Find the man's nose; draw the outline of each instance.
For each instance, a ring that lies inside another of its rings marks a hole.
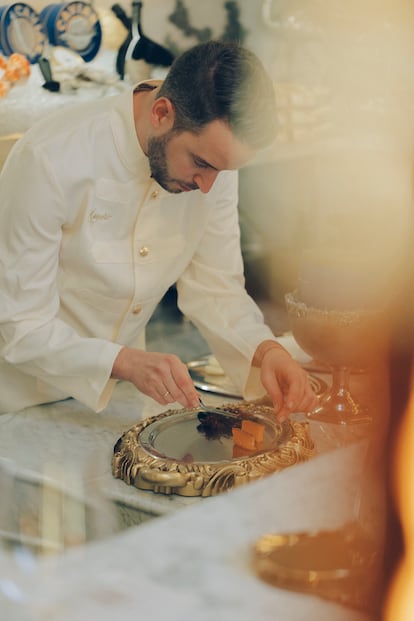
[[[213,170],[207,170],[200,173],[194,174],[193,180],[197,185],[201,192],[208,193],[215,181],[219,171]]]

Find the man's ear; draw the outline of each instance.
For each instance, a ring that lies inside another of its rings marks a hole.
[[[160,128],[158,129],[168,130],[172,128],[174,123],[175,113],[174,107],[172,103],[168,98],[164,97],[160,97],[153,102],[151,109],[151,123],[154,128]]]

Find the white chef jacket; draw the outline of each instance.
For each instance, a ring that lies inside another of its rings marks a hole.
[[[110,399],[115,383],[110,377],[113,363],[123,345],[145,348],[145,328],[156,306],[169,287],[177,281],[178,303],[182,311],[199,329],[231,379],[251,397],[263,394],[256,370],[250,371],[250,363],[258,343],[273,336],[257,306],[244,289],[243,265],[240,249],[237,202],[237,172],[221,171],[208,195],[198,191],[174,195],[163,190],[150,176],[148,161],[141,149],[135,132],[132,89],[120,95],[62,110],[31,128],[15,146],[4,166],[0,181],[0,412],[15,411],[31,405],[74,397],[95,411],[103,410]]]

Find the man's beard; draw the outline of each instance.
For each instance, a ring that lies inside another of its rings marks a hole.
[[[147,154],[151,172],[151,176],[162,188],[171,193],[181,193],[183,190],[178,187],[172,187],[171,184],[178,184],[182,183],[192,189],[198,189],[198,186],[189,186],[177,179],[173,179],[169,176],[167,163],[166,150],[167,146],[171,139],[177,133],[172,130],[159,137],[153,137],[148,140],[148,152]]]
[[[169,192],[171,191],[169,186],[170,180],[168,172],[166,157],[166,148],[172,136],[171,132],[167,132],[166,134],[157,138],[155,137],[150,138],[148,142],[148,156],[151,173],[151,175],[159,185]]]

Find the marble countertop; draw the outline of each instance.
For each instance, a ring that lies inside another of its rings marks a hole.
[[[62,559],[44,562],[27,589],[30,609],[35,618],[68,621],[95,618],[102,620],[127,617],[132,613],[156,621],[168,618],[174,620],[182,619],[222,621],[250,619],[296,621],[304,619],[319,621],[361,621],[368,618],[359,613],[318,598],[280,590],[267,585],[256,577],[250,565],[251,548],[256,538],[268,531],[287,531],[342,525],[343,520],[351,516],[350,499],[361,463],[359,450],[355,447],[329,456],[324,456],[304,466],[299,466],[222,496],[207,499],[187,509],[131,529],[109,541],[96,544],[72,552]],[[348,474],[345,483],[342,476],[345,468]],[[343,482],[339,489],[337,483],[339,479]]]
[[[121,500],[161,516],[100,541],[91,543],[51,558],[41,557],[23,572],[19,569],[17,582],[20,586],[20,605],[6,597],[5,603],[14,610],[8,613],[9,621],[28,619],[35,621],[75,621],[93,618],[111,621],[132,613],[140,618],[204,621],[260,620],[309,621],[366,621],[369,617],[359,612],[316,597],[274,588],[258,578],[251,565],[252,546],[259,537],[268,532],[286,532],[339,527],[354,517],[355,495],[364,468],[366,449],[364,440],[332,451],[326,449],[326,436],[320,435],[321,454],[308,462],[215,497],[202,499],[162,495],[135,489],[112,477],[110,464],[113,447],[119,437],[142,417],[156,415],[161,407],[138,394],[129,384],[119,383],[109,407],[102,414],[94,414],[73,399],[0,416],[0,456],[14,461],[20,472],[27,471],[41,477],[45,475],[45,466],[51,463],[74,469],[84,477],[93,478],[105,496]],[[0,555],[0,598],[5,596],[4,581],[13,569],[9,561],[5,577]]]
[[[115,388],[115,396],[104,412],[97,414],[73,399],[25,409],[20,412],[0,415],[0,456],[14,461],[18,471],[22,473],[28,472],[33,477],[44,478],[48,465],[53,464],[57,474],[62,471],[70,472],[68,488],[72,479],[74,485],[81,478],[97,485],[105,496],[114,500],[119,500],[157,515],[167,513],[178,507],[192,504],[198,499],[175,496],[168,496],[131,488],[122,481],[113,478],[111,471],[111,459],[114,445],[123,433],[144,417],[153,416],[161,411],[160,406],[151,400],[139,395],[131,384],[120,382]],[[49,469],[46,475],[53,478],[53,472]]]

